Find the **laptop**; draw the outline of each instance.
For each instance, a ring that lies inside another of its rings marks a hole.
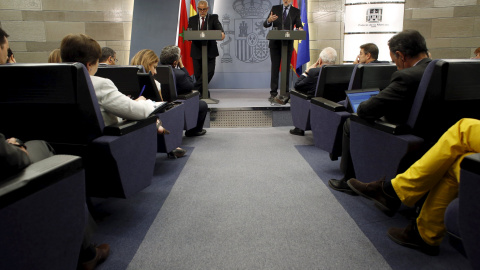
[[[356,114],[359,104],[360,106],[360,103],[367,100],[373,96],[377,95],[380,91],[378,88],[369,88],[371,89],[367,89],[353,90],[345,91],[347,98],[348,106],[354,114],[355,112]]]

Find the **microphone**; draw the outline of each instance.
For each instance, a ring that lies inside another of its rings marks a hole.
[[[207,12],[206,17],[206,29],[208,32],[208,21],[209,15]]]
[[[283,12],[281,15],[282,20],[281,18],[281,30],[285,30],[283,29],[284,27],[283,16]]]
[[[292,19],[290,15],[290,13],[289,11],[288,18],[289,16],[289,21],[290,25],[289,26],[289,30],[293,30]]]

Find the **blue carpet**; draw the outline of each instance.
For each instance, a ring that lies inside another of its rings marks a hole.
[[[183,169],[194,149],[193,147],[182,147],[188,151],[186,157],[175,159],[168,159],[165,154],[157,154],[157,160],[154,173],[153,180],[151,185],[127,200],[110,198],[108,199],[94,199],[95,209],[105,215],[101,220],[97,222],[98,227],[93,237],[93,241],[97,243],[108,243],[111,247],[111,252],[107,263],[101,265],[97,268],[102,270],[109,269],[115,270],[126,269],[137,251],[152,223],[163,205],[178,177]]]
[[[406,216],[412,210],[404,207],[392,218],[387,217],[376,208],[371,201],[359,196],[353,196],[330,189],[337,200],[349,214],[355,222],[393,269],[471,269],[470,262],[448,244],[447,238],[442,242],[439,256],[429,256],[415,250],[403,247],[395,243],[388,238],[387,233],[388,228],[393,227],[405,227],[409,222]],[[328,185],[328,180],[334,178],[339,180],[342,176],[339,167],[339,161],[330,161],[328,153],[312,145],[300,145],[295,147],[327,187]]]

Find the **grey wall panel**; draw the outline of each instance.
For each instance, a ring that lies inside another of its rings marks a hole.
[[[174,44],[176,43],[177,29],[179,10],[179,6],[180,0],[135,0],[134,3],[133,19],[132,24],[132,33],[130,55],[130,60],[140,49],[152,49],[159,55],[163,47]]]

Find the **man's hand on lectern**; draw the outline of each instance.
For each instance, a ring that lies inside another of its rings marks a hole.
[[[222,39],[223,41],[225,37],[225,33],[223,32],[222,32]]]

